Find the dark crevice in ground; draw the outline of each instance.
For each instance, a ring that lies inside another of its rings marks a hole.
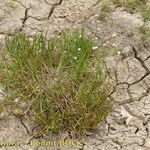
[[[21,26],[20,31],[22,31],[28,18],[29,18],[28,13],[28,11],[32,8],[30,7],[28,8],[26,8],[25,13],[25,15],[22,21],[22,28]]]
[[[97,2],[96,3],[92,5],[94,7],[98,5],[100,5],[98,4],[102,1],[101,0],[97,0]]]
[[[23,121],[22,117],[17,115],[16,115],[12,112],[13,115],[17,118],[18,118],[21,123],[25,129],[28,135],[29,133],[30,135],[30,132],[28,128],[24,122]]]
[[[140,97],[138,101],[139,101],[145,97],[147,97],[150,91],[150,88],[148,88],[146,92],[143,96]]]
[[[29,17],[38,21],[40,21],[49,20],[52,15],[53,14],[56,7],[62,4],[63,0],[59,0],[59,2],[58,2],[54,4],[53,4],[47,17],[40,17],[40,18],[29,15],[28,17],[29,19]],[[46,0],[45,2],[46,4],[50,5],[52,4],[49,4]]]
[[[21,117],[20,120],[20,121],[23,126],[26,130],[27,133],[30,134],[30,131],[29,130],[23,121]]]
[[[27,8],[25,11],[25,16],[22,22],[24,28],[25,23],[28,18],[28,12],[30,8]]]
[[[47,17],[39,17],[41,18],[37,17],[36,17],[29,15],[28,18],[30,18],[34,19],[38,21],[42,21],[47,20]]]
[[[13,36],[13,33],[1,32],[0,31],[0,35],[9,36]]]
[[[42,30],[38,29],[39,28],[29,26],[25,26],[32,30],[36,30],[38,32],[42,32]]]
[[[132,83],[125,82],[121,82],[117,84],[128,84],[130,86],[136,84],[141,81],[150,74],[150,71],[143,60],[138,56],[138,53],[136,49],[134,49],[136,48],[132,46],[133,51],[134,53],[134,57],[139,61],[142,66],[146,71],[145,75],[143,76],[138,80]]]
[[[149,55],[144,61],[147,61],[150,57]]]
[[[139,59],[139,61],[144,69],[145,69],[147,73],[146,72],[146,76],[150,74],[150,71],[147,66],[146,66],[144,61],[139,57],[138,56],[137,49],[136,51],[135,47],[133,47],[133,51],[135,55],[135,57],[138,61]]]
[[[50,10],[48,17],[49,20],[52,15],[56,7],[62,4],[63,0],[59,0],[59,2],[54,4],[53,5]]]
[[[23,3],[18,0],[15,0],[15,2],[16,2],[22,6],[23,8],[27,9],[27,8]]]
[[[49,5],[52,5],[46,0],[44,0],[45,3]]]

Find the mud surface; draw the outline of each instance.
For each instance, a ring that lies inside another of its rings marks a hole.
[[[33,128],[24,120],[6,112],[2,112],[0,115],[0,140],[21,141],[21,145],[16,147],[12,146],[6,147],[0,147],[1,150],[13,150],[17,149],[24,150],[44,150],[48,149],[53,150],[129,150],[150,150],[150,39],[142,40],[138,28],[144,24],[143,18],[138,14],[131,14],[120,8],[111,7],[109,16],[107,17],[105,21],[99,21],[98,17],[100,10],[100,0],[38,0],[34,1],[28,0],[16,0],[16,2],[5,0],[0,0],[0,47],[2,46],[5,35],[12,35],[16,30],[24,31],[27,35],[32,37],[35,33],[40,31],[47,32],[48,36],[53,35],[54,31],[58,31],[62,29],[84,27],[87,34],[93,38],[99,47],[110,49],[110,54],[106,60],[107,68],[111,73],[116,82],[110,97],[114,102],[114,110],[107,118],[105,122],[97,127],[97,133],[89,133],[84,143],[80,146],[66,148],[48,147],[37,146],[33,147],[26,141],[30,141],[33,138],[31,134]],[[49,137],[45,136],[44,139],[55,140],[55,137],[51,136]],[[66,139],[69,134],[64,134],[59,136],[63,139]],[[3,96],[2,91],[0,91],[0,102]]]

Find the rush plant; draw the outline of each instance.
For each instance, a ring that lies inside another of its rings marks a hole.
[[[104,61],[104,54],[97,50],[92,49],[94,45],[92,41],[85,36],[84,36],[83,32],[74,31],[69,33],[63,32],[57,37],[48,39],[45,35],[39,34],[35,35],[31,40],[22,33],[17,33],[13,36],[6,38],[5,47],[2,53],[0,68],[0,82],[4,88],[5,98],[5,107],[8,107],[16,116],[25,117],[36,125],[38,125],[38,134],[43,134],[53,132],[58,132],[66,130],[75,133],[80,133],[95,128],[97,124],[104,120],[107,115],[110,111],[111,107],[108,97],[111,85],[108,82],[108,75],[106,72]]]

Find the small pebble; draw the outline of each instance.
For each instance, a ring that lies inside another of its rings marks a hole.
[[[118,45],[114,43],[113,42],[112,46],[117,47]]]
[[[95,40],[98,40],[98,37],[95,37]]]
[[[116,37],[117,35],[118,34],[114,33],[113,32],[112,37]]]

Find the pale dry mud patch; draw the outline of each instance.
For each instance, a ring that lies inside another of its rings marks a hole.
[[[87,137],[82,145],[78,147],[61,148],[53,147],[33,147],[25,141],[32,139],[32,133],[33,127],[27,122],[15,116],[8,111],[7,110],[1,114],[0,123],[0,140],[13,140],[25,142],[17,147],[0,147],[0,149],[17,150],[17,149],[24,150],[28,150],[32,149],[43,150],[49,149],[54,150],[110,150],[150,150],[150,71],[150,41],[148,40],[142,41],[138,29],[144,24],[143,19],[139,14],[131,14],[125,11],[121,8],[112,7],[110,13],[105,21],[98,20],[99,10],[99,1],[95,0],[91,1],[91,0],[38,0],[34,1],[28,0],[18,0],[12,4],[10,1],[4,1],[0,0],[0,40],[2,45],[5,35],[12,35],[16,29],[23,31],[29,36],[31,36],[40,31],[47,32],[48,36],[51,36],[54,31],[69,28],[69,29],[80,27],[84,24],[85,30],[88,36],[90,36],[95,40],[96,46],[100,47],[110,52],[106,59],[106,66],[115,82],[114,86],[110,95],[110,99],[114,102],[113,111],[106,119],[106,121],[97,127],[96,133],[87,133]],[[45,136],[38,139],[41,140],[42,138],[52,140],[57,140],[58,137],[52,136]],[[69,134],[65,133],[60,136],[63,139],[67,139],[68,135]],[[0,95],[0,100],[2,100],[3,95]]]
[[[87,23],[88,30],[95,34],[97,43],[110,51],[109,55],[106,60],[107,66],[109,70],[114,76],[116,83],[110,96],[110,98],[115,102],[114,107],[114,111],[107,117],[105,125],[99,128],[99,133],[90,138],[89,137],[90,149],[99,150],[105,150],[109,149],[114,150],[149,150],[150,148],[149,126],[150,112],[150,95],[149,91],[150,73],[149,67],[150,45],[148,40],[141,40],[138,28],[142,26],[144,22],[142,18],[139,14],[130,14],[121,8],[112,8],[112,12],[110,14],[104,22],[102,22],[96,19],[96,16],[92,16]],[[88,145],[84,145],[84,149],[88,149]]]

